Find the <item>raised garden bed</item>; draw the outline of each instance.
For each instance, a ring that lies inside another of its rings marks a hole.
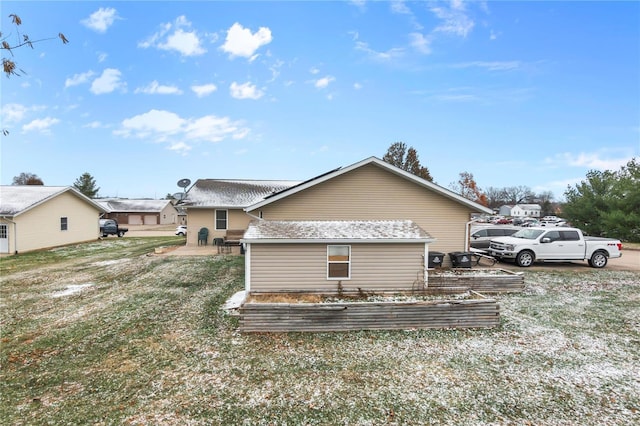
[[[524,274],[520,272],[517,273],[502,269],[444,269],[442,270],[429,270],[427,291],[435,293],[453,293],[463,290],[472,290],[481,293],[500,293],[519,292],[524,289]]]
[[[413,329],[448,328],[490,328],[499,325],[499,306],[495,300],[487,298],[475,292],[468,292],[451,298],[403,297],[376,296],[380,300],[355,301],[328,299],[321,302],[307,302],[308,298],[298,295],[293,297],[293,302],[269,302],[267,296],[251,298],[240,307],[240,332],[283,332],[306,331],[318,332],[335,331]]]

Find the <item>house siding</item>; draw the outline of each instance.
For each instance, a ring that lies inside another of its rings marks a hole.
[[[373,164],[369,164],[262,207],[263,219],[272,220],[412,220],[437,240],[430,245],[430,250],[445,252],[460,251],[465,249],[465,225],[470,219],[471,209],[455,201],[385,170]],[[252,214],[258,215],[259,211],[253,211]],[[450,265],[449,258],[444,263]]]
[[[250,293],[269,292],[337,292],[339,281],[344,292],[371,291],[390,291],[411,290],[424,275],[423,258],[426,244],[418,243],[374,244],[370,243],[346,244],[351,246],[351,279],[337,280],[327,280],[327,244],[312,243],[306,244],[266,244],[252,243],[249,250],[250,256]]]
[[[209,228],[209,235],[208,244],[212,244],[213,238],[223,238],[228,230],[215,230],[215,208],[188,208],[188,222],[187,245],[197,245],[197,235],[199,230],[203,227]],[[250,221],[254,219],[248,215],[241,209],[226,209],[222,208],[222,210],[227,210],[228,214],[227,219],[227,229],[230,230],[246,230]]]
[[[84,242],[98,239],[99,229],[99,211],[73,194],[67,192],[57,196],[34,208],[14,218],[12,223],[8,223],[9,243],[9,253],[24,252],[76,243]],[[61,230],[61,217],[67,217],[68,228],[65,232]]]

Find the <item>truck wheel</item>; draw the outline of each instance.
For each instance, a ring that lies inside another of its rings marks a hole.
[[[594,253],[589,261],[590,266],[594,267],[595,268],[602,268],[606,266],[608,261],[608,258],[605,252],[601,251],[598,251]]]
[[[117,235],[119,237],[123,237],[124,235],[124,233],[120,231],[119,231]]]
[[[534,254],[530,251],[526,250],[519,252],[516,258],[516,264],[521,267],[528,267],[532,265],[535,259]]]

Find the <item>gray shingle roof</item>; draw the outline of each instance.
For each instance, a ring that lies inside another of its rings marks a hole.
[[[97,202],[110,212],[140,212],[157,213],[161,211],[166,207],[170,200],[157,200],[135,199],[108,199],[106,200],[94,200]]]
[[[296,241],[301,242],[326,242],[330,241],[355,242],[430,242],[435,240],[428,233],[411,220],[386,220],[346,221],[279,221],[261,220],[251,222],[243,238],[243,242],[255,242],[288,243]]]
[[[102,207],[72,187],[68,186],[53,186],[31,185],[12,185],[10,186],[0,186],[0,215],[7,216],[15,216],[28,210],[36,206],[53,197],[68,191],[94,205],[98,210],[103,211]]]
[[[297,185],[299,181],[273,180],[238,180],[216,179],[199,179],[189,190],[185,198],[181,204],[190,207],[213,207],[236,208],[243,208],[263,200],[266,197],[275,193],[291,187]]]

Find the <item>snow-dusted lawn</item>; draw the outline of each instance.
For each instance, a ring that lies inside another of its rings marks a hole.
[[[496,296],[501,306],[502,325],[492,330],[430,330],[422,331],[244,335],[237,332],[237,320],[220,309],[231,295],[243,288],[243,257],[181,257],[156,255],[149,239],[131,239],[124,245],[114,238],[75,252],[70,248],[47,257],[0,260],[0,417],[8,424],[64,424],[275,425],[325,424],[371,425],[443,424],[630,425],[640,420],[640,273],[588,269],[584,272],[525,271],[526,290],[522,293]],[[166,239],[157,239],[157,246],[167,246]]]

